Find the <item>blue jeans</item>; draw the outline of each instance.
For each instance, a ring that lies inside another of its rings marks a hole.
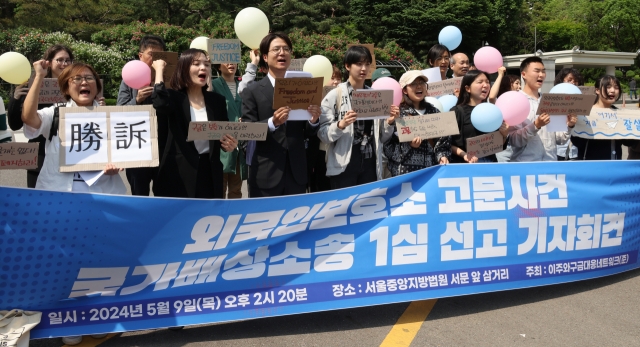
[[[629,96],[632,99],[636,99],[638,98],[637,94],[636,89],[630,89]]]

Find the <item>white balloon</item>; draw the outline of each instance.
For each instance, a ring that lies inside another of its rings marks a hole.
[[[269,22],[267,16],[259,9],[252,7],[247,7],[240,11],[237,15],[234,22],[234,28],[237,36],[244,44],[252,49],[258,49],[261,41],[269,32]]]
[[[190,45],[190,48],[199,49],[203,50],[208,53],[208,40],[210,40],[206,37],[201,36],[194,39]]]
[[[445,112],[442,104],[439,100],[434,97],[425,97],[425,99],[424,100],[429,103],[435,107],[441,112]]]
[[[321,55],[315,55],[308,58],[303,66],[303,71],[311,73],[313,77],[324,77],[323,85],[326,85],[331,79],[333,72],[333,66],[329,60],[325,57]]]

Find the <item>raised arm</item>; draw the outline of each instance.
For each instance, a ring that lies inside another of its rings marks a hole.
[[[22,111],[22,121],[27,125],[35,129],[39,129],[42,124],[41,120],[37,113],[38,109],[38,100],[42,82],[47,72],[47,68],[49,67],[50,63],[44,60],[40,60],[33,63],[35,74],[35,78],[33,84],[28,93],[25,100]]]

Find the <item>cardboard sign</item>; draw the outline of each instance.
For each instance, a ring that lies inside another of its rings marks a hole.
[[[44,78],[41,83],[39,96],[38,99],[38,104],[49,104],[66,103],[67,101],[62,94],[59,87],[57,78]],[[104,80],[100,79],[102,85],[102,89],[95,98],[99,98],[103,97],[104,85]],[[32,75],[28,83],[29,89],[33,84],[35,75]]]
[[[590,114],[594,99],[591,95],[573,94],[554,94],[548,93],[542,95],[538,109],[536,114],[539,115],[546,113],[553,115],[567,115],[569,114],[584,115]]]
[[[303,69],[304,65],[308,58],[301,58],[299,59],[292,59],[289,68],[288,67],[287,71],[303,71]]]
[[[597,108],[593,108],[589,116],[578,116],[578,120],[573,130],[572,135],[588,139],[640,139],[640,110],[618,109],[619,110]]]
[[[328,93],[332,90],[336,88],[335,86],[325,86],[323,87],[323,91],[322,98],[324,99]]]
[[[159,52],[151,52],[154,61],[162,59],[167,63],[163,71],[163,81],[167,87],[175,71],[177,65],[178,59],[178,52]],[[152,66],[151,71],[151,85],[155,85],[155,70]]]
[[[373,119],[386,118],[390,116],[390,107],[393,101],[393,90],[358,89],[353,91],[351,99],[351,109],[357,113],[357,119]]]
[[[439,97],[445,95],[454,94],[455,89],[459,89],[462,81],[462,77],[458,77],[456,78],[449,79],[442,81],[428,83],[428,88],[427,92],[428,96],[435,97]]]
[[[504,139],[502,135],[498,130],[494,132],[490,133],[466,139],[466,151],[468,154],[468,158],[474,156],[478,158],[482,158],[503,151]]]
[[[242,58],[241,49],[241,43],[239,39],[208,39],[208,53],[212,64],[221,64],[225,63],[232,64],[237,64],[241,63]]]
[[[36,169],[38,166],[38,151],[39,143],[24,143],[12,142],[10,143],[6,143],[0,144],[0,170],[15,169]]]
[[[322,99],[323,77],[315,78],[276,78],[275,81],[273,105],[273,109],[276,110],[281,107],[289,106],[292,110],[301,109],[306,110],[311,105],[316,105],[320,106]]]
[[[152,105],[132,106],[69,107],[59,108],[60,118],[59,128],[60,146],[60,172],[94,171],[103,170],[107,163],[112,163],[119,168],[156,167],[159,163],[156,113]]]
[[[347,49],[352,46],[363,46],[367,48],[370,52],[372,57],[372,61],[368,74],[366,78],[371,80],[372,74],[376,69],[376,58],[374,48],[374,44],[347,44]]]
[[[187,141],[202,140],[219,140],[226,134],[233,136],[237,140],[244,140],[265,141],[267,135],[268,127],[268,123],[236,122],[214,122],[190,122]]]
[[[583,95],[595,95],[595,86],[578,86]]]
[[[423,140],[459,134],[459,131],[456,119],[455,112],[446,112],[446,113],[424,114],[426,115],[404,117],[396,119],[397,134],[400,142],[409,142],[418,137]]]

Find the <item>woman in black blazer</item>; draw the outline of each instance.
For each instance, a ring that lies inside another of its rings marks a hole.
[[[223,168],[220,158],[220,149],[230,152],[237,148],[237,140],[227,134],[220,140],[186,142],[190,121],[228,121],[225,98],[217,93],[207,91],[207,82],[210,78],[211,70],[210,61],[205,51],[197,49],[190,49],[182,52],[170,82],[170,89],[166,88],[163,79],[163,72],[167,62],[157,59],[152,65],[156,72],[155,86],[152,96],[153,105],[156,110],[158,122],[158,139],[160,158],[158,175],[153,185],[154,196],[192,198],[223,198]]]

